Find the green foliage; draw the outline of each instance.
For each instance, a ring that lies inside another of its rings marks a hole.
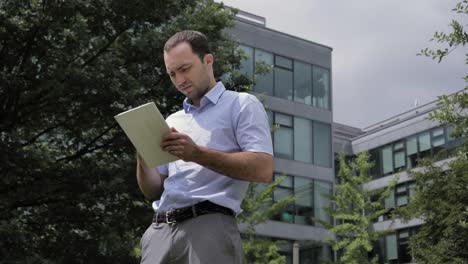
[[[241,206],[244,212],[237,217],[238,222],[246,225],[246,233],[254,233],[254,226],[265,222],[281,212],[286,206],[294,202],[295,198],[294,196],[286,197],[278,201],[273,202],[273,193],[276,188],[285,178],[285,176],[281,176],[273,182],[267,185],[259,183],[250,183],[248,190]]]
[[[366,188],[366,184],[372,179],[369,173],[373,165],[369,160],[369,156],[367,152],[359,153],[355,161],[347,162],[344,153],[341,153],[339,159],[340,165],[338,175],[339,184],[335,189],[335,195],[330,197],[333,204],[333,208],[326,208],[326,210],[337,222],[335,226],[316,218],[330,233],[336,234],[337,238],[326,240],[335,251],[343,250],[343,255],[338,261],[338,263],[356,263],[354,264],[368,263],[368,257],[373,247],[373,242],[377,240],[388,232],[375,231],[372,227],[373,221],[386,212],[384,205],[384,200],[394,188],[397,178],[393,179],[389,185],[385,188],[371,191]],[[378,258],[374,257],[372,263],[376,262]]]
[[[243,211],[237,218],[238,222],[244,229],[243,231],[244,235],[243,244],[245,263],[285,263],[285,257],[279,254],[277,242],[256,236],[254,228],[257,225],[265,222],[269,219],[281,212],[284,208],[295,200],[294,196],[284,198],[278,201],[273,202],[273,193],[275,189],[285,179],[285,175],[277,179],[273,182],[267,185],[259,183],[250,183],[246,196],[243,201],[241,207]]]
[[[430,115],[430,119],[443,123],[449,123],[455,127],[452,136],[463,138],[464,144],[457,150],[454,158],[439,166],[434,165],[434,158],[428,158],[421,161],[423,169],[410,171],[410,175],[416,182],[415,194],[406,208],[402,208],[397,211],[399,217],[406,219],[419,218],[424,220],[424,224],[419,228],[417,234],[410,238],[409,243],[411,254],[419,263],[468,263],[468,254],[466,250],[468,243],[468,146],[466,139],[468,135],[468,117],[466,113],[468,104],[468,90],[466,86],[463,90],[452,96],[439,96],[439,103],[440,108]],[[455,20],[451,22],[452,33],[436,32],[433,40],[448,45],[449,49],[436,50],[422,49],[422,54],[440,62],[455,48],[465,46],[468,40],[468,35],[464,30],[462,24]],[[453,11],[463,14],[468,14],[468,0],[463,0],[457,4]],[[468,54],[465,54],[467,59],[464,64],[468,64]],[[464,76],[465,81],[468,81],[468,76]]]
[[[47,1],[43,0],[19,1],[0,1],[0,121],[0,227],[0,262],[67,263],[137,263],[139,238],[150,221],[152,212],[149,202],[144,200],[138,189],[135,177],[134,149],[117,125],[113,116],[132,107],[155,100],[164,116],[181,108],[182,97],[173,87],[165,72],[162,51],[165,40],[177,31],[188,28],[203,31],[208,35],[216,57],[215,74],[220,77],[225,71],[239,66],[240,55],[231,53],[237,45],[222,29],[233,24],[233,12],[210,0],[195,1],[135,0],[130,3],[120,0],[98,1]]]
[[[261,264],[283,264],[287,262],[285,256],[280,255],[278,251],[278,242],[272,241],[268,239],[264,238],[252,238],[243,240],[244,258],[244,263]]]
[[[468,34],[464,30],[462,24],[456,20],[452,20],[450,24],[453,31],[449,33],[435,31],[433,38],[429,41],[435,41],[439,43],[445,43],[450,47],[448,48],[434,50],[429,48],[422,49],[418,55],[422,55],[436,60],[440,63],[443,59],[446,56],[455,49],[460,46],[465,46],[468,42]],[[464,0],[458,3],[453,10],[458,13],[464,14],[468,14],[468,0]]]
[[[411,251],[411,255],[420,263],[432,263],[436,264],[449,263],[467,263],[468,259],[468,254],[466,250],[468,243],[468,160],[467,154],[468,147],[466,144],[459,149],[457,157],[445,164],[449,170],[445,170],[440,166],[436,166],[434,159],[428,158],[421,161],[421,165],[425,169],[411,171],[410,175],[416,182],[415,194],[410,201],[407,207],[401,208],[397,211],[397,215],[407,220],[415,218],[419,218],[424,220],[424,224],[419,228],[417,233],[410,239],[409,243]]]

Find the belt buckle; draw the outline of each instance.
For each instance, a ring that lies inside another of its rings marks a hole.
[[[166,211],[165,215],[166,213],[166,222],[167,224],[171,224],[171,225],[176,223],[176,220],[170,221],[169,218],[169,214],[173,212],[174,210],[175,209],[170,209],[172,210]]]

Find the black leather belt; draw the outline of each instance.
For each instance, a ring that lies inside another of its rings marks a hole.
[[[222,213],[227,215],[234,216],[234,214],[232,210],[222,206],[216,204],[209,201],[204,201],[191,206],[177,209],[173,209],[169,211],[164,212],[156,213],[153,218],[153,222],[157,224],[160,223],[175,224],[191,218],[198,217],[196,216],[215,213]]]

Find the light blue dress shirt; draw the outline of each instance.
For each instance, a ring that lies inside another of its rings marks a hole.
[[[170,127],[176,128],[179,132],[187,134],[198,145],[229,153],[244,151],[261,152],[273,155],[273,150],[269,124],[267,115],[263,106],[255,96],[245,93],[239,93],[226,90],[222,83],[218,82],[201,100],[198,108],[191,104],[187,98],[183,103],[183,109],[169,116],[166,120]],[[159,173],[168,176],[164,182],[164,191],[160,199],[153,202],[153,209],[158,212],[164,212],[174,208],[187,207],[202,201],[207,200],[231,209],[237,214],[241,212],[240,204],[245,195],[249,182],[235,179],[225,176],[195,163],[179,160],[158,167]]]

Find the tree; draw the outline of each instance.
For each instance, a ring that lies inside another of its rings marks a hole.
[[[156,101],[164,116],[179,109],[182,98],[172,85],[164,70],[162,51],[165,40],[178,30],[189,28],[205,32],[208,36],[217,59],[215,73],[218,77],[228,70],[239,66],[240,54],[232,52],[237,46],[222,29],[233,25],[233,12],[210,0],[195,1],[137,0],[130,3],[118,0],[94,1],[48,1],[44,0],[18,1],[6,1],[0,1],[0,124],[0,236],[0,262],[69,263],[134,263],[138,261],[134,248],[138,245],[140,237],[151,218],[151,206],[139,193],[134,174],[135,165],[133,148],[113,119],[114,115],[148,101]]]
[[[370,254],[373,248],[373,243],[390,231],[377,231],[373,230],[373,221],[388,211],[384,208],[384,201],[390,194],[396,184],[397,178],[393,179],[389,185],[383,189],[373,190],[368,190],[365,185],[373,179],[369,174],[373,164],[369,162],[369,156],[367,152],[361,152],[354,161],[347,161],[343,152],[339,157],[339,171],[337,176],[339,183],[336,187],[334,196],[330,197],[333,207],[325,209],[337,221],[336,225],[330,224],[319,219],[316,219],[331,233],[336,234],[336,239],[331,239],[327,240],[334,250],[344,252],[336,263],[357,264],[368,263]],[[377,256],[372,258],[372,263],[377,263]]]
[[[466,85],[463,90],[452,96],[443,95],[439,97],[440,110],[434,112],[431,116],[432,119],[438,120],[442,123],[450,123],[455,125],[455,129],[453,133],[453,137],[462,137],[466,138],[468,134],[468,117],[465,110],[468,108],[468,88]],[[464,29],[462,24],[456,20],[452,20],[451,24],[452,32],[448,33],[440,32],[435,32],[431,41],[435,41],[438,43],[446,43],[449,48],[438,49],[434,50],[429,48],[422,49],[418,55],[429,57],[440,62],[455,49],[463,47],[468,43],[468,33]],[[467,15],[468,13],[468,0],[464,0],[461,2],[457,3],[453,11],[460,14]],[[465,53],[466,59],[464,64],[468,64],[468,53]],[[462,78],[468,83],[468,74]]]
[[[243,240],[244,258],[244,263],[256,263],[254,264],[265,263],[278,264],[285,263],[285,257],[278,253],[278,243],[267,238],[262,238],[255,235],[255,226],[264,222],[281,212],[284,208],[295,200],[294,196],[284,198],[274,203],[272,198],[275,188],[286,178],[282,176],[269,185],[254,183],[250,184],[241,206],[243,211],[238,217],[238,223],[244,226],[243,234],[244,238]]]
[[[422,169],[418,171],[411,171],[410,175],[416,182],[415,194],[410,201],[407,207],[398,211],[398,216],[406,219],[419,218],[423,220],[424,224],[418,228],[418,232],[408,241],[412,257],[419,263],[468,263],[468,254],[465,247],[468,243],[468,212],[467,208],[468,202],[468,147],[466,139],[468,135],[468,117],[466,113],[468,105],[468,90],[466,86],[463,90],[452,96],[439,96],[439,109],[431,114],[430,118],[441,123],[450,123],[454,128],[453,137],[459,137],[464,142],[455,153],[454,158],[449,160],[438,166],[434,164],[435,158],[428,158],[421,161]],[[453,49],[465,46],[468,40],[468,35],[458,21],[451,20],[452,33],[436,32],[432,40],[447,44],[449,48],[433,50],[428,48],[423,49],[420,54],[441,62]],[[468,14],[468,1],[464,0],[456,5],[453,11],[464,14]],[[465,81],[468,81],[468,76],[464,76]]]

